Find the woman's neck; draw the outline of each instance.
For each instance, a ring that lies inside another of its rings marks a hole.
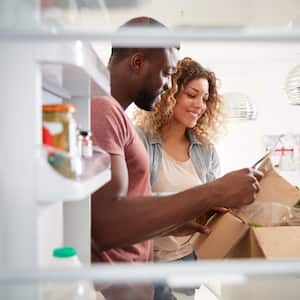
[[[164,143],[172,143],[176,144],[181,143],[185,143],[187,140],[186,132],[186,128],[180,124],[176,123],[171,121],[169,124],[164,127],[161,131],[161,137]]]
[[[163,144],[163,149],[172,157],[176,160],[179,161],[185,161],[189,159],[189,149],[190,143],[185,133],[186,133],[186,128],[181,125],[182,124],[177,124],[173,122],[165,127],[163,129],[161,132],[161,136]]]

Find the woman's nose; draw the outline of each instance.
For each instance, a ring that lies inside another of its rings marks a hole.
[[[196,100],[195,103],[198,107],[202,107],[207,104],[205,102],[202,98],[197,98],[197,102]]]

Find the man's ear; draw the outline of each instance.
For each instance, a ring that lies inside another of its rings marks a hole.
[[[134,73],[140,73],[145,63],[145,57],[143,53],[141,52],[136,52],[131,56],[130,63],[130,67]]]

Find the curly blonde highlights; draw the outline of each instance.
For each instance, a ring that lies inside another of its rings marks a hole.
[[[160,100],[156,102],[152,111],[150,112],[139,109],[136,110],[133,117],[135,124],[143,130],[149,137],[154,138],[160,136],[162,128],[168,125],[172,117],[174,107],[176,104],[176,97],[181,89],[183,89],[191,80],[202,78],[207,79],[209,86],[209,95],[207,103],[206,101],[207,108],[205,112],[197,122],[196,126],[192,129],[196,138],[204,144],[208,144],[216,135],[221,123],[221,110],[222,102],[217,90],[217,80],[214,73],[206,69],[197,62],[188,57],[178,61],[176,69],[172,76],[172,87],[163,94]]]

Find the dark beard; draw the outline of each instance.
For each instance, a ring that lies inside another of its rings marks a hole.
[[[154,106],[155,101],[160,94],[161,93],[157,93],[157,95],[151,94],[146,91],[142,91],[137,97],[134,103],[135,103],[136,106],[146,111],[152,111]]]

